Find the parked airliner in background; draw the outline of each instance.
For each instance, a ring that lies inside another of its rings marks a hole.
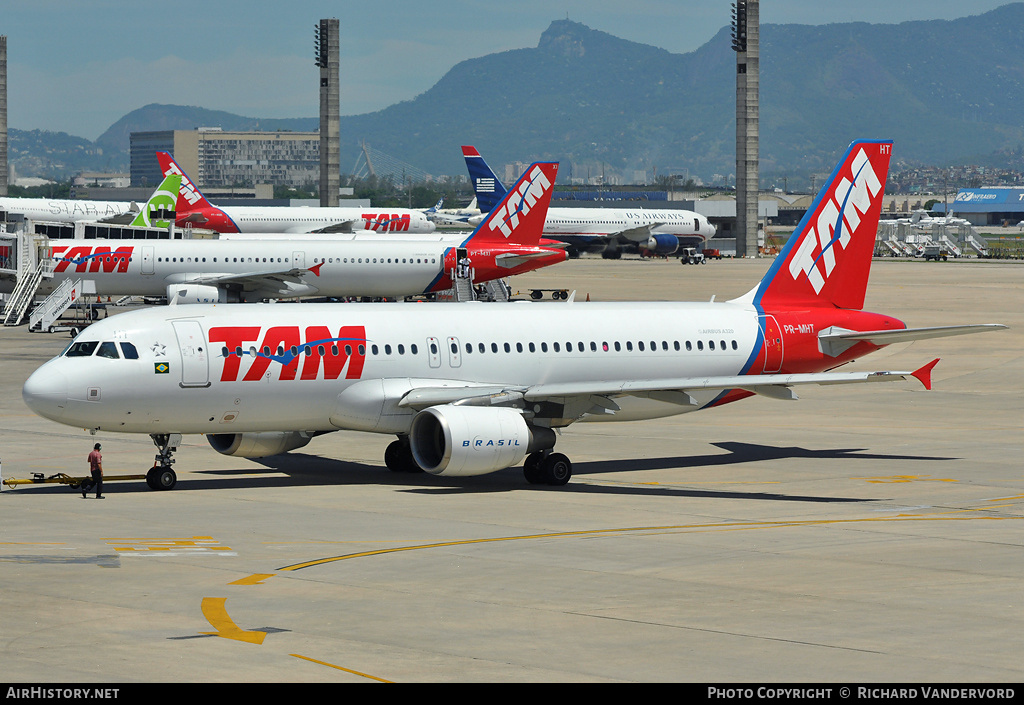
[[[98,201],[70,199],[24,198],[5,198],[0,198],[0,212],[19,214],[30,220],[53,222],[66,222],[70,223],[82,221],[125,224],[131,221],[139,211],[139,206],[133,202],[111,201]]]
[[[54,290],[66,279],[92,280],[97,296],[128,295],[166,297],[170,304],[252,302],[261,300],[302,297],[379,297],[396,298],[447,291],[453,287],[452,272],[464,257],[472,271],[471,280],[477,284],[530,271],[566,260],[565,250],[541,245],[541,222],[520,220],[517,214],[526,198],[541,219],[549,204],[557,171],[555,162],[533,165],[489,218],[470,235],[385,235],[374,233],[343,235],[247,239],[120,240],[55,241],[51,248],[55,265],[52,277],[42,280],[40,294]],[[159,208],[158,197],[167,205],[175,202],[182,176],[171,173],[137,219]],[[13,289],[14,280],[0,281],[0,291]],[[175,214],[156,210],[173,220]]]
[[[394,208],[253,206],[232,206],[218,207],[209,202],[198,188],[167,152],[156,152],[163,175],[177,174],[182,177],[181,193],[177,205],[177,225],[181,227],[193,226],[222,233],[289,233],[294,234],[343,232],[348,233],[365,230],[401,233],[430,233],[435,231],[435,226],[421,210]]]
[[[475,195],[471,202],[464,208],[457,208],[443,209],[438,206],[434,211],[428,214],[428,218],[437,224],[446,225],[457,225],[462,226],[478,224],[482,219],[483,215],[477,205],[477,199]]]
[[[650,254],[670,255],[682,247],[702,247],[707,240],[714,237],[716,230],[703,215],[684,209],[594,208],[551,207],[543,230],[546,237],[569,243],[571,255],[581,251],[600,252],[605,258],[619,258],[623,249],[635,248]],[[463,146],[462,149],[481,213],[487,213],[505,193],[505,187],[473,146]]]
[[[489,473],[523,462],[528,481],[563,485],[571,476],[571,461],[553,450],[557,430],[578,421],[624,421],[650,419],[715,407],[756,394],[794,400],[793,386],[901,380],[912,375],[929,388],[934,360],[913,371],[834,371],[887,344],[1002,328],[997,324],[910,329],[891,316],[862,311],[892,144],[887,141],[860,141],[852,144],[764,278],[747,294],[731,301],[696,303],[646,302],[205,305],[154,308],[114,315],[89,327],[59,356],[37,369],[23,386],[23,399],[34,412],[54,421],[94,432],[150,433],[160,452],[148,479],[153,488],[170,488],[176,480],[171,457],[183,434],[205,434],[215,450],[232,456],[265,457],[305,446],[317,434],[347,429],[397,435],[384,454],[388,468],[462,477]],[[540,226],[533,181],[517,184],[523,207],[507,202],[491,212],[486,227]]]

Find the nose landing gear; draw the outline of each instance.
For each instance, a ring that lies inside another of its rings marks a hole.
[[[171,466],[175,462],[172,455],[177,448],[181,441],[181,434],[150,434],[153,441],[159,451],[155,457],[154,465],[146,474],[147,485],[153,490],[171,490],[176,484],[176,474]]]

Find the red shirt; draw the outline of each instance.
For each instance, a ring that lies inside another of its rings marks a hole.
[[[101,470],[102,457],[100,451],[94,450],[89,453],[88,458],[89,463],[91,471]]]

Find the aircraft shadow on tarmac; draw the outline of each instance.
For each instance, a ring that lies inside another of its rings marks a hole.
[[[789,495],[781,493],[730,491],[718,489],[700,489],[651,484],[631,484],[597,485],[571,481],[568,485],[556,488],[526,484],[519,466],[486,475],[462,478],[437,477],[424,473],[395,473],[381,466],[292,452],[288,454],[253,460],[266,470],[251,467],[219,470],[197,470],[182,478],[173,492],[224,489],[248,489],[264,487],[335,486],[374,484],[402,486],[402,491],[429,494],[493,493],[524,490],[572,492],[592,494],[751,499],[827,503],[877,501],[878,498]],[[817,460],[825,462],[856,461],[931,461],[956,460],[950,457],[864,453],[862,449],[848,448],[819,450],[734,442],[721,442],[710,444],[727,452],[722,454],[588,461],[574,463],[574,477],[581,478],[608,473],[678,468],[682,470],[781,460]],[[107,484],[106,493],[151,492],[142,481]],[[675,481],[685,486],[685,476]],[[61,488],[50,486],[50,491],[61,492]]]

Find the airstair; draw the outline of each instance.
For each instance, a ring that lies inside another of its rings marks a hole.
[[[472,301],[476,298],[472,280],[472,270],[467,270],[464,275],[459,266],[450,273],[453,283],[454,300],[459,302],[466,301]]]
[[[34,308],[29,318],[29,330],[46,332],[50,330],[55,322],[65,311],[79,300],[83,292],[83,281],[79,279],[65,279],[46,299]]]
[[[980,238],[976,237],[972,234],[965,234],[964,241],[965,245],[976,251],[980,257],[988,257],[988,249],[987,244]]]
[[[511,289],[505,281],[500,279],[495,279],[484,283],[483,287],[489,301],[510,301]]]
[[[52,259],[45,257],[39,257],[39,245],[35,236],[20,231],[16,236],[18,256],[16,269],[10,271],[16,275],[16,284],[3,310],[4,326],[17,326],[22,324],[26,314],[34,301],[39,287],[44,277],[52,277]]]
[[[963,253],[960,247],[955,244],[949,237],[943,234],[939,238],[939,245],[944,248],[947,253],[957,258],[961,257]]]

